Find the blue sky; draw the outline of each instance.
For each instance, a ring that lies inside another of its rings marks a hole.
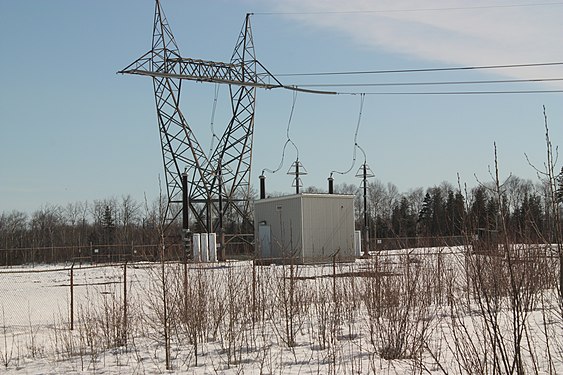
[[[32,211],[43,206],[129,195],[138,200],[155,198],[159,192],[158,176],[164,176],[151,82],[148,78],[115,74],[150,48],[154,5],[153,0],[87,1],[65,0],[0,1],[0,211]],[[161,0],[183,57],[228,62],[246,13],[251,12],[257,59],[286,84],[368,83],[563,78],[563,66],[513,69],[354,76],[292,77],[284,73],[331,72],[557,62],[563,61],[560,39],[563,34],[563,2],[503,1],[429,1],[237,0],[191,1]],[[547,107],[553,143],[558,146],[563,134],[563,93],[553,94],[467,95],[366,95],[357,141],[366,152],[369,165],[380,181],[396,183],[400,191],[437,185],[446,180],[457,185],[457,174],[468,187],[489,179],[489,166],[493,164],[493,142],[497,144],[502,178],[513,174],[535,180],[537,176],[523,155],[542,168],[545,157],[542,105]],[[290,129],[291,140],[299,147],[299,158],[310,174],[303,177],[304,185],[325,188],[330,171],[348,169],[352,161],[353,143],[360,105],[360,95],[318,95],[298,94]],[[257,97],[252,180],[256,188],[261,170],[275,168],[279,165],[294,94],[288,91],[261,90]],[[211,120],[215,85],[190,82],[184,86],[182,107],[201,144],[208,148],[211,138]],[[563,81],[521,84],[420,87],[337,87],[341,92],[527,90],[563,90]],[[293,193],[290,176],[285,175],[296,155],[289,147],[281,171],[267,175],[268,190]],[[214,126],[219,134],[226,121],[227,89],[220,86]],[[336,176],[335,182],[359,183],[354,175],[362,159],[347,176]]]

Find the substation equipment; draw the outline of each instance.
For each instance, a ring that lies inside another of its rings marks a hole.
[[[354,195],[322,194],[316,194],[298,193],[293,195],[256,200],[254,204],[256,249],[257,260],[263,263],[285,263],[304,264],[354,261],[359,252],[358,232],[354,229]]]
[[[247,14],[232,55],[230,62],[214,62],[182,57],[160,3],[156,0],[151,49],[118,73],[147,76],[152,78],[164,167],[167,198],[163,224],[166,229],[182,214],[183,240],[189,239],[189,223],[193,220],[195,226],[208,233],[217,233],[219,238],[218,259],[224,258],[224,239],[223,218],[228,214],[230,219],[239,224],[238,234],[253,233],[253,223],[251,218],[250,179],[255,110],[256,88],[268,89],[279,88],[298,90],[297,88],[284,86],[256,59],[249,14]],[[228,85],[229,89],[232,112],[225,130],[215,148],[208,154],[204,151],[180,107],[181,86],[184,80]]]
[[[182,57],[160,2],[156,0],[151,49],[118,73],[147,76],[152,78],[163,161],[166,191],[166,203],[162,221],[165,237],[175,238],[170,227],[182,217],[182,239],[185,245],[185,254],[192,254],[192,236],[189,229],[190,223],[205,236],[198,236],[198,249],[214,249],[214,243],[201,243],[202,239],[218,239],[216,254],[218,260],[225,260],[225,233],[223,220],[226,216],[238,225],[230,237],[242,239],[261,233],[259,227],[255,228],[251,213],[253,208],[250,186],[255,109],[256,88],[273,89],[277,88],[321,94],[337,94],[333,92],[303,89],[295,86],[285,86],[256,59],[249,13],[247,14],[229,62],[217,62]],[[227,85],[229,89],[231,113],[226,127],[217,144],[209,153],[205,152],[180,107],[182,84],[184,80]],[[333,240],[338,246],[321,246],[311,250],[304,246],[300,257],[301,261],[307,261],[311,255],[347,259],[354,242],[353,198],[341,196],[324,197],[299,195],[300,175],[307,174],[298,159],[287,174],[295,174],[296,195],[277,200],[274,212],[278,212],[277,206],[299,202],[301,211],[309,215],[313,207],[328,215],[335,214],[335,223],[323,221],[333,229],[342,226],[345,240]],[[310,223],[302,228],[301,237],[304,244],[310,236],[306,232],[312,229],[316,244],[323,240],[316,235],[323,230]],[[269,202],[256,202],[257,212],[262,215]],[[208,251],[206,256],[212,256],[213,251]],[[271,246],[272,255],[277,250]],[[340,249],[339,256],[334,249]]]

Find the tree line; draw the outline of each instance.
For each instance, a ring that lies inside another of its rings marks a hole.
[[[493,185],[481,184],[473,188],[455,187],[447,182],[425,189],[420,187],[401,193],[396,185],[375,180],[368,183],[368,225],[371,238],[398,238],[437,237],[472,235],[480,231],[498,231],[500,216],[502,214],[509,236],[516,242],[551,240],[553,229],[550,197],[544,184],[511,176],[502,185],[501,201],[493,191]],[[33,248],[124,244],[129,245],[152,245],[160,243],[160,225],[163,204],[158,200],[150,203],[136,201],[130,195],[87,202],[70,203],[65,206],[47,205],[29,214],[17,210],[0,214],[0,249]],[[335,185],[335,193],[356,195],[356,229],[363,229],[363,190],[354,185],[344,183]],[[322,192],[314,187],[309,187],[303,192]],[[227,221],[225,228],[230,227]]]
[[[552,205],[547,185],[541,182],[534,182],[510,175],[501,186],[502,194],[499,200],[493,183],[481,183],[470,189],[464,186],[455,187],[447,182],[425,189],[420,187],[401,193],[395,184],[389,183],[385,184],[377,180],[368,183],[367,195],[368,225],[371,238],[404,238],[466,236],[471,237],[480,233],[496,233],[500,231],[501,218],[504,219],[506,235],[515,242],[548,241],[553,237],[553,215],[550,209]],[[334,188],[337,193],[356,194],[356,228],[363,228],[363,192],[353,185],[339,184]]]
[[[82,247],[94,245],[135,244],[139,245],[159,243],[160,232],[159,227],[161,220],[162,204],[158,201],[140,203],[128,195],[120,198],[113,198],[84,202],[69,203],[65,206],[55,205],[46,205],[30,214],[21,211],[1,212],[0,217],[0,249],[40,248],[74,246]]]

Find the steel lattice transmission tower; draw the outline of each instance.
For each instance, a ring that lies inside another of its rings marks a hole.
[[[222,230],[222,223],[213,219],[227,215],[240,224],[241,231],[251,233],[253,229],[250,213],[250,183],[256,88],[286,88],[256,60],[249,14],[247,15],[229,63],[198,60],[182,57],[161,6],[160,1],[156,0],[152,42],[152,49],[118,73],[142,75],[152,77],[165,174],[168,202],[166,213],[166,227],[180,215],[182,200],[182,174],[187,172],[189,205],[190,214],[200,227],[210,232]],[[224,132],[214,150],[206,155],[180,107],[180,97],[183,80],[225,84],[229,86],[232,114]]]

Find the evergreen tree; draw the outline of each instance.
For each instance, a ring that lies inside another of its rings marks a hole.
[[[105,244],[112,244],[114,241],[115,228],[115,224],[112,211],[109,205],[106,205],[104,211],[102,221],[102,225],[104,233]]]
[[[466,213],[465,202],[464,197],[460,191],[455,193],[453,205],[453,235],[463,235],[464,231]]]
[[[393,208],[391,221],[393,230],[395,236],[404,237],[412,237],[416,236],[416,216],[412,212],[409,202],[407,198],[403,196],[398,204],[396,204]]]
[[[431,235],[432,222],[433,214],[433,207],[432,198],[429,191],[427,191],[424,198],[421,211],[419,212],[418,219],[418,231],[419,235],[426,237]]]
[[[432,201],[432,217],[431,236],[441,236],[445,234],[445,229],[447,228],[446,221],[446,213],[444,197],[440,188],[436,187],[431,189]]]
[[[488,227],[487,210],[487,196],[485,188],[483,186],[479,186],[473,190],[473,200],[470,209],[469,216],[472,231],[475,232],[478,228],[485,229]]]
[[[543,227],[544,220],[543,215],[543,211],[541,203],[541,197],[535,194],[530,194],[526,193],[520,207],[514,214],[513,227],[514,225],[513,232],[517,233],[515,237],[517,237],[519,241],[526,242],[535,242],[540,238]]]
[[[459,191],[455,193],[451,190],[448,190],[448,196],[446,202],[446,221],[447,235],[452,236],[457,236],[462,234],[463,230],[465,214],[465,204],[463,196]]]
[[[498,231],[499,229],[499,215],[500,215],[498,202],[492,197],[488,199],[486,207],[486,224],[485,229],[489,230]]]

